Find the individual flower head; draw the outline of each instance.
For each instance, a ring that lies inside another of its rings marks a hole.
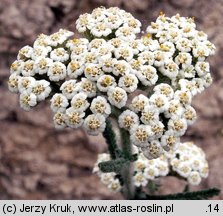
[[[154,51],[154,64],[156,67],[160,67],[163,66],[169,57],[165,52],[161,51],[157,50],[159,51]]]
[[[92,50],[88,52],[83,56],[84,63],[86,64],[90,63],[95,64],[98,62],[97,56],[98,58],[97,54],[98,55],[96,51],[92,51]]]
[[[172,99],[174,94],[174,90],[173,89],[170,85],[163,83],[156,85],[153,90],[155,93],[161,94],[165,95],[168,99]]]
[[[121,76],[129,74],[130,70],[130,67],[128,63],[124,60],[116,60],[114,63],[113,67],[113,71],[112,71],[115,76]]]
[[[192,57],[189,53],[181,52],[176,56],[175,61],[175,63],[183,68],[187,68],[190,64],[191,66],[192,61]]]
[[[147,36],[143,36],[141,39],[142,44],[144,45],[144,49],[150,51],[154,51],[158,50],[160,46],[158,41],[156,40],[154,40],[152,39],[150,34],[147,34]]]
[[[123,46],[123,40],[122,40],[119,38],[112,38],[112,39],[108,41],[108,45],[109,43],[113,48],[114,49],[118,48],[122,46]]]
[[[56,47],[63,44],[66,41],[72,36],[73,36],[74,33],[70,31],[64,29],[60,29],[58,32],[54,33],[49,36],[49,45],[53,47]]]
[[[97,86],[99,90],[103,92],[107,92],[110,87],[116,87],[117,84],[115,78],[113,76],[109,75],[102,75],[102,77],[101,75],[97,81]]]
[[[155,159],[159,157],[163,154],[163,148],[161,146],[160,142],[156,140],[154,140],[150,142],[149,143],[146,147],[142,147],[142,151],[144,156],[149,159]]]
[[[65,49],[60,47],[61,48],[57,48],[53,50],[50,54],[50,58],[55,61],[64,62],[68,60],[69,59],[69,55]]]
[[[164,43],[160,44],[160,45],[159,49],[165,52],[166,52],[166,53],[168,56],[172,56],[175,52],[176,48],[175,50],[175,47],[173,43],[169,41],[165,41]]]
[[[78,128],[82,126],[83,125],[85,113],[84,112],[80,112],[75,109],[72,107],[71,107],[66,110],[66,123],[69,127],[74,128]]]
[[[133,52],[131,48],[127,46],[128,47],[124,46],[120,46],[122,47],[116,48],[114,53],[116,58],[119,59],[121,58],[127,61],[128,63],[131,59],[132,61],[133,56]]]
[[[26,111],[30,111],[30,109],[35,106],[36,106],[37,102],[37,98],[35,94],[26,92],[22,92],[24,93],[21,93],[19,100],[21,108],[25,110]]]
[[[101,47],[97,50],[97,59],[99,62],[101,58],[111,58],[112,56],[112,52],[111,52],[113,48],[114,47],[110,46],[107,42],[107,44]]]
[[[175,135],[179,137],[180,136],[184,135],[186,131],[187,127],[187,121],[183,118],[176,116],[172,116],[170,120],[168,122],[168,129],[173,131]]]
[[[131,48],[134,55],[136,55],[143,51],[145,48],[145,47],[140,39],[138,39],[131,41],[131,43],[129,45]]]
[[[90,25],[90,15],[86,13],[81,15],[80,15],[78,20],[76,22],[76,26],[77,30],[81,33],[85,32],[87,30],[87,26]]]
[[[76,80],[69,80],[67,81],[66,81],[61,85],[60,90],[61,90],[63,95],[66,96],[67,99],[72,99],[79,90],[79,83],[76,82]]]
[[[161,146],[167,151],[171,150],[169,149],[175,150],[177,149],[180,142],[180,140],[178,136],[176,136],[174,131],[172,130],[167,130],[161,138]]]
[[[119,80],[118,86],[124,89],[126,92],[131,93],[135,91],[137,89],[138,85],[138,81],[137,77],[133,74],[127,74],[129,75],[122,76]]]
[[[87,64],[84,70],[85,77],[90,80],[93,81],[97,81],[99,77],[103,74],[103,70],[102,72],[101,67],[96,64]]]
[[[75,94],[71,101],[71,107],[72,107],[77,111],[82,112],[86,110],[89,106],[90,105],[87,99],[87,94],[86,94],[82,92]]]
[[[169,103],[168,99],[165,95],[161,94],[154,93],[150,98],[149,101],[151,105],[152,105],[161,113],[167,110],[169,105]]]
[[[58,82],[56,81],[64,80],[66,76],[66,67],[63,63],[59,62],[53,62],[48,71],[47,75],[48,75],[50,80],[53,81]]]
[[[198,93],[195,84],[196,86],[196,82],[194,80],[180,79],[179,81],[180,89],[183,91],[187,91],[185,92],[189,91],[193,97],[195,95]]]
[[[143,147],[148,146],[148,143],[149,139],[155,134],[152,131],[150,126],[148,125],[135,125],[131,128],[130,135],[130,139],[132,144],[137,146],[139,147]]]
[[[18,87],[18,83],[20,78],[21,77],[16,74],[16,73],[12,73],[14,74],[11,74],[9,78],[8,85],[9,90],[13,93],[18,93],[19,91]]]
[[[38,46],[34,48],[32,54],[31,58],[34,60],[35,60],[39,57],[47,57],[49,51],[46,47],[40,46]]]
[[[144,188],[146,186],[148,182],[145,176],[142,172],[139,172],[133,177],[134,181],[134,185],[137,187],[143,186]]]
[[[20,60],[27,60],[31,58],[33,52],[33,48],[32,47],[27,45],[28,46],[25,46],[19,50],[19,52],[17,56],[17,59]]]
[[[10,73],[13,74],[20,75],[22,71],[24,63],[24,61],[20,60],[15,60],[11,65],[10,69]]]
[[[170,118],[175,115],[180,117],[181,116],[182,116],[184,109],[182,105],[179,100],[174,99],[170,101],[169,104],[168,109],[164,112],[165,116],[165,117]]]
[[[185,38],[180,38],[176,43],[176,48],[181,52],[190,52],[191,50],[191,45],[192,47],[191,42],[189,39]]]
[[[130,72],[133,74],[137,75],[138,71],[140,71],[143,64],[138,60],[133,59],[129,62],[130,68]]]
[[[193,80],[195,83],[195,88],[197,92],[198,93],[202,93],[200,92],[204,91],[204,83],[205,81],[201,78],[194,78]]]
[[[70,78],[74,78],[75,79],[79,77],[79,76],[83,74],[84,70],[84,65],[83,61],[79,60],[71,60],[67,67],[67,73]]]
[[[138,159],[134,162],[134,171],[139,172],[143,172],[146,167],[147,163],[146,164],[147,160],[146,162],[145,158],[141,157],[141,155],[138,155]]]
[[[191,103],[192,97],[190,92],[188,91],[177,90],[174,94],[174,98],[179,101],[182,105],[190,105]]]
[[[121,189],[121,185],[119,179],[116,179],[112,181],[111,182],[108,186],[108,189],[112,192],[119,192]]]
[[[206,74],[203,78],[203,86],[206,88],[210,86],[212,84],[213,80],[209,72],[208,74]]]
[[[104,57],[104,56],[100,58],[100,64],[103,71],[108,73],[112,72],[113,68],[114,59],[113,59],[110,57]]]
[[[80,90],[78,91],[83,92],[87,95],[88,98],[91,98],[95,96],[96,94],[96,83],[89,80],[85,78],[82,78],[80,84]]]
[[[130,105],[132,110],[137,113],[138,112],[143,111],[145,108],[149,103],[149,99],[145,96],[142,94],[139,95],[134,97],[131,103],[131,105]]]
[[[121,108],[125,106],[127,101],[127,95],[126,91],[119,87],[110,87],[107,93],[108,95],[108,99],[111,104],[118,108]]]
[[[28,61],[24,62],[22,70],[22,75],[26,77],[30,76],[34,76],[35,74],[35,66],[34,68],[35,64],[35,61],[31,60],[26,60]]]
[[[126,26],[122,26],[124,27],[121,27],[117,30],[115,34],[116,36],[117,37],[125,41],[132,40],[133,40],[137,37],[136,36],[133,31],[133,28]]]
[[[188,125],[190,125],[194,123],[197,117],[195,109],[191,106],[189,105],[188,104],[185,108],[184,112],[183,113],[183,117],[187,122]]]
[[[53,119],[55,128],[58,129],[64,129],[67,125],[66,121],[67,117],[65,113],[63,112],[57,111],[54,115]]]
[[[119,127],[122,128],[129,130],[134,126],[139,124],[139,119],[138,115],[134,112],[130,110],[124,110],[126,111],[122,112],[118,119]]]
[[[49,52],[53,49],[52,48],[50,45],[51,39],[50,41],[50,36],[46,35],[42,33],[43,34],[40,34],[34,42],[33,44],[33,48],[39,47],[43,47],[46,48]]]
[[[209,53],[208,49],[205,48],[207,47],[199,46],[193,49],[193,53],[194,57],[195,57],[199,60],[197,61],[204,61],[209,55]]]
[[[132,17],[127,17],[127,18],[123,26],[127,26],[131,28],[133,29],[131,30],[135,33],[140,33],[141,22],[138,20],[131,16]]]
[[[62,94],[56,93],[58,94],[54,94],[51,100],[51,108],[53,112],[63,112],[67,109],[66,108],[69,104],[68,99]]]
[[[92,27],[90,32],[92,32],[90,33],[96,37],[105,37],[109,35],[110,33],[111,35],[112,30],[108,27],[106,23],[102,22],[97,22],[99,23],[96,23],[94,27]]]
[[[193,65],[190,65],[184,68],[180,69],[179,70],[179,76],[183,78],[194,78],[196,74],[196,73],[195,69]]]
[[[195,66],[195,69],[199,77],[203,77],[204,76],[208,73],[210,72],[210,66],[208,62],[197,62]]]
[[[32,77],[20,77],[18,81],[18,89],[20,93],[27,92],[27,93],[31,93],[34,86],[36,82],[36,79]]]
[[[49,82],[45,80],[39,80],[37,81],[36,81],[32,89],[32,92],[36,95],[37,99],[37,101],[42,101],[46,99],[50,94],[52,90],[50,86],[50,82]]]
[[[41,57],[37,57],[35,61],[34,69],[36,74],[38,74],[42,75],[47,73],[49,69],[49,68],[53,63],[52,59],[45,57],[39,56]]]
[[[201,177],[199,173],[200,172],[194,171],[192,171],[188,177],[188,182],[193,185],[199,185],[199,184],[201,181]]]
[[[93,135],[97,135],[105,130],[106,123],[105,122],[105,117],[103,115],[99,114],[92,114],[90,115],[89,115],[85,118],[84,123],[84,129],[89,133],[87,134]]]
[[[154,134],[152,138],[151,138],[148,140],[156,139],[160,138],[163,134],[164,130],[164,125],[161,121],[157,120],[158,121],[154,121],[150,123],[151,130],[153,133]]]
[[[159,120],[159,112],[155,107],[150,105],[146,105],[144,108],[144,110],[142,111],[140,120],[145,124],[148,125],[146,124],[150,125],[153,122],[155,122]]]
[[[110,27],[112,29],[116,29],[120,26],[122,25],[123,21],[123,19],[122,21],[117,13],[113,14],[114,13],[109,13],[107,17],[107,23],[108,27]]]
[[[70,56],[71,60],[77,60],[81,61],[85,60],[87,61],[92,60],[90,61],[95,60],[94,51],[92,50],[93,51],[89,53],[88,50],[87,45],[76,45],[78,46],[74,46],[71,51],[71,55]]]
[[[170,78],[171,79],[175,78],[176,77],[177,77],[179,69],[178,65],[172,60],[167,60],[169,61],[166,61],[164,65],[159,68],[159,71],[164,75]]]
[[[155,67],[149,65],[145,65],[141,67],[141,71],[138,71],[136,74],[139,79],[143,85],[147,86],[151,86],[155,85],[158,79],[158,77],[157,72]]]
[[[144,175],[146,178],[147,179],[153,180],[159,175],[159,171],[158,168],[154,167],[147,167],[144,171]]]
[[[91,50],[95,50],[93,49],[97,50],[101,47],[105,45],[106,45],[106,40],[105,40],[101,38],[96,38],[94,39],[89,43],[88,48]]]
[[[108,185],[115,179],[115,173],[113,172],[111,173],[101,173],[100,175],[100,179],[103,184]]]
[[[100,114],[104,115],[106,117],[111,114],[111,107],[105,98],[101,96],[98,96],[92,100],[90,108],[92,112],[92,113],[97,114],[97,113]]]

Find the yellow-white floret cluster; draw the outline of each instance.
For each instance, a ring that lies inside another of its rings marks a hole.
[[[202,149],[198,147],[192,142],[186,142],[184,143],[180,143],[178,149],[169,151],[168,153],[156,159],[147,159],[138,148],[134,147],[134,153],[138,154],[137,160],[133,163],[134,169],[133,182],[136,187],[144,187],[148,186],[149,182],[161,177],[169,175],[179,176],[187,181],[191,185],[200,185],[202,178],[207,178],[209,170],[208,169],[208,163],[206,159],[205,154]],[[99,163],[111,160],[110,155],[106,153],[98,154],[98,158],[93,169],[93,173],[97,174],[102,182],[113,192],[118,192],[122,189],[122,185],[118,175],[114,172],[110,173],[105,173],[101,172],[98,166]]]
[[[10,91],[20,94],[20,104],[23,109],[28,111],[42,101],[49,98],[51,102],[50,106],[54,114],[53,120],[56,128],[63,128],[67,127],[76,128],[83,127],[90,135],[97,135],[106,129],[106,119],[112,115],[117,117],[119,126],[129,131],[131,143],[138,147],[148,159],[157,158],[171,149],[176,149],[180,141],[180,137],[185,133],[188,126],[196,120],[196,112],[191,105],[192,97],[202,91],[211,84],[210,68],[206,58],[214,53],[215,47],[207,38],[206,34],[197,30],[193,19],[178,16],[178,14],[170,18],[162,14],[147,28],[148,36],[136,37],[141,30],[141,23],[130,14],[116,7],[108,9],[101,7],[96,9],[90,14],[82,14],[76,22],[76,29],[87,38],[71,39],[75,33],[62,29],[49,36],[42,34],[38,37],[32,46],[25,46],[19,52],[16,60],[12,65],[8,84]]]
[[[172,169],[174,171],[181,177],[186,179],[189,183],[193,185],[197,185],[201,183],[202,178],[207,178],[208,176],[209,169],[208,168],[208,163],[206,159],[205,154],[202,149],[198,147],[192,142],[186,142],[184,143],[179,145],[178,149],[175,151],[171,151],[167,153],[167,157],[169,158],[169,162]]]

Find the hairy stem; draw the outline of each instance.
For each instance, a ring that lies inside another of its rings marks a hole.
[[[133,184],[132,178],[133,174],[133,164],[131,161],[128,166],[124,166],[121,173],[122,174],[123,182],[123,194],[126,199],[134,199],[135,193],[135,188]],[[123,129],[120,129],[121,139],[122,150],[125,158],[130,160],[132,156],[132,150],[130,142],[129,132]]]
[[[108,146],[108,149],[112,159],[116,159],[116,151],[118,150],[118,146],[117,146],[115,134],[112,128],[112,124],[110,120],[107,117],[106,123],[106,127],[104,133],[103,131],[103,135],[105,139]]]

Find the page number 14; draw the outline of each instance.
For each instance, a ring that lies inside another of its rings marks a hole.
[[[208,210],[205,212],[211,212],[209,213],[214,212],[219,212],[219,205],[217,204],[214,205],[210,204],[208,206]]]

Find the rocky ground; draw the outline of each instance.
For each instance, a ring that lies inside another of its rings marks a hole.
[[[135,0],[62,0],[16,0],[1,0],[0,9],[0,115],[0,199],[121,199],[120,195],[110,194],[107,190],[91,172],[97,153],[105,151],[105,143],[101,136],[89,139],[81,130],[72,130],[56,131],[53,127],[51,114],[48,104],[43,104],[33,111],[26,113],[19,108],[17,95],[13,95],[8,92],[6,82],[9,74],[8,67],[15,57],[18,49],[27,44],[31,44],[37,35],[41,33],[51,33],[64,26],[74,31],[74,22],[81,12],[88,12],[100,5],[121,7],[131,12],[145,24],[155,18],[162,9],[167,15],[172,15],[178,12],[185,16],[194,16],[199,28],[208,33],[211,41],[218,47],[216,55],[210,59],[213,75],[215,80],[213,85],[203,93],[195,98],[194,102],[198,115],[198,120],[188,131],[184,139],[194,141],[203,148],[206,153],[210,166],[210,174],[208,179],[203,182],[200,188],[215,187],[223,188],[223,171],[221,167],[223,160],[223,67],[222,59],[223,49],[222,39],[223,35],[223,7],[222,0]],[[161,193],[175,192],[182,190],[184,183],[172,178],[164,178]],[[223,198],[223,192],[218,198]]]

